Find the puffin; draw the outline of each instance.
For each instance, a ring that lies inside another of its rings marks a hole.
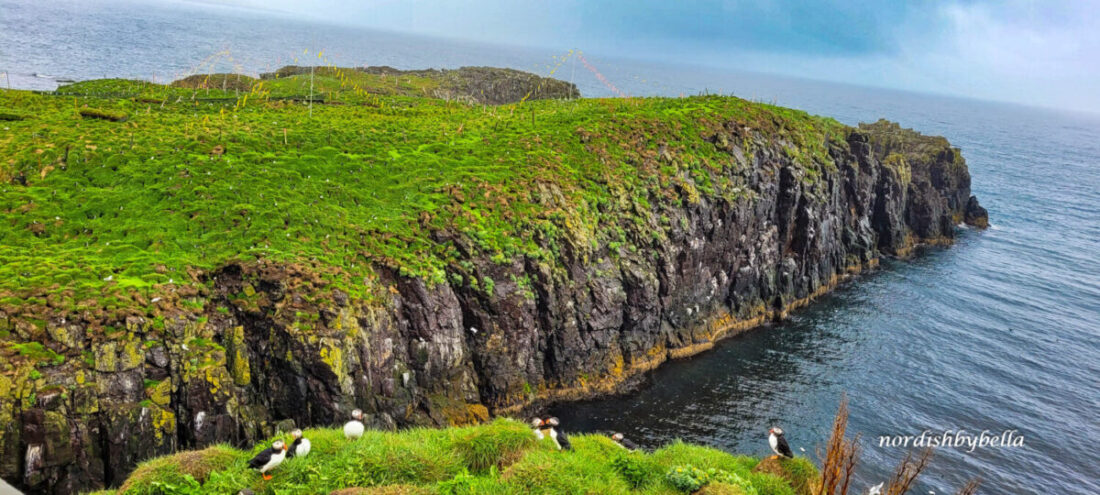
[[[783,430],[777,427],[769,428],[769,444],[772,450],[779,456],[790,458],[794,457],[792,452],[786,439],[785,439]]]
[[[558,418],[552,417],[544,421],[544,423],[550,426],[549,433],[550,435],[558,446],[559,450],[571,451],[572,448],[567,435],[563,431],[559,431],[554,427],[559,426],[560,422]]]
[[[298,457],[304,457],[309,454],[311,448],[311,444],[309,440],[303,437],[302,430],[296,429],[291,432],[291,434],[294,439],[287,453],[289,458]]]
[[[531,420],[530,424],[532,428],[533,433],[538,440],[541,440],[545,438],[544,434],[542,433],[541,428],[543,425],[543,420],[536,417]]]
[[[359,409],[355,409],[350,413],[353,419],[345,424],[343,430],[346,438],[350,440],[359,438],[365,433],[365,426],[361,421],[363,417],[363,412]]]
[[[557,433],[550,421],[550,419],[537,419],[537,418],[531,422],[533,426],[537,420],[538,424],[537,436],[540,440],[548,437],[552,440],[555,446],[559,450],[561,450],[561,446],[557,439]]]
[[[628,439],[621,433],[616,432],[612,434],[611,438],[620,446],[630,451],[636,451],[641,448],[635,443]]]
[[[270,448],[264,450],[259,453],[249,461],[249,468],[258,469],[264,480],[270,480],[272,476],[266,473],[281,464],[286,457],[288,448],[282,440],[275,440]]]

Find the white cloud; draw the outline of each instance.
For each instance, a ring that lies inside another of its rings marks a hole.
[[[940,8],[939,15],[944,20],[944,28],[930,37],[905,44],[898,60],[908,73],[924,72],[928,86],[937,91],[982,98],[1013,101],[1048,106],[1087,108],[1100,111],[1100,97],[1095,90],[1100,84],[1100,33],[1096,12],[1074,5],[1065,12],[1058,12],[1048,3],[1049,10],[1037,8],[1030,2],[1010,2],[996,5],[980,4],[948,4]]]
[[[920,21],[897,26],[898,51],[871,55],[835,56],[749,52],[735,54],[713,52],[699,58],[702,63],[734,59],[738,68],[849,83],[1021,103],[1040,106],[1076,109],[1100,112],[1100,13],[1087,5],[1072,3],[1056,8],[1056,4],[1015,1],[997,4],[944,4]]]
[[[354,5],[341,0],[324,0],[310,9],[312,13],[341,12],[339,20],[380,28],[404,30],[437,35],[467,36],[489,42],[579,47],[588,51],[687,62],[845,82],[1039,105],[1100,111],[1100,6],[1073,0],[1025,0],[925,3],[875,18],[885,38],[878,40],[886,49],[872,53],[825,55],[812,49],[767,51],[735,46],[728,40],[666,39],[656,32],[606,39],[605,33],[593,32],[593,24],[583,23],[572,0],[546,4],[487,0],[475,8],[459,2],[428,3],[416,0],[380,0]],[[772,0],[761,5],[753,2],[753,15],[766,17],[773,24],[783,21],[786,4]],[[837,24],[837,37],[879,36],[875,23]],[[618,8],[609,8],[602,25],[629,26],[631,18],[647,14]],[[716,16],[739,12],[746,3],[740,0],[728,0],[718,5]],[[289,9],[302,8],[290,0],[270,0],[272,5]]]

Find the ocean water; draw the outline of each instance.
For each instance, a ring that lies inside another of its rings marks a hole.
[[[15,0],[0,0],[0,87],[50,89],[66,78],[133,77],[164,82],[198,72],[229,71],[256,73],[292,63],[309,64],[322,49],[327,61],[339,65],[390,65],[401,68],[485,65],[512,67],[575,81],[585,96],[727,94],[803,109],[851,124],[885,117],[926,133],[946,136],[968,159],[975,193],[990,212],[992,227],[984,232],[963,229],[954,247],[925,249],[915,261],[885,261],[881,269],[859,277],[786,321],[737,336],[696,357],[670,363],[649,375],[641,388],[623,396],[553,407],[568,431],[621,431],[649,448],[679,438],[742,454],[767,455],[766,428],[782,425],[794,449],[805,448],[810,457],[824,443],[840,396],[846,393],[851,407],[850,432],[862,434],[864,448],[857,489],[885,480],[906,449],[879,445],[879,436],[965,430],[970,433],[1014,431],[1025,440],[1018,447],[940,448],[917,493],[951,493],[968,478],[981,476],[985,493],[1100,494],[1100,129],[1100,116],[687,66],[611,59],[586,52],[584,62],[560,61],[571,46],[556,50],[505,47],[309,23],[283,15],[198,4]]]

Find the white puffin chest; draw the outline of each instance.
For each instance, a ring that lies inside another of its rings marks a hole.
[[[345,423],[344,430],[345,436],[348,438],[357,438],[361,437],[364,433],[365,427],[362,422],[355,420]]]
[[[778,453],[778,439],[776,435],[774,434],[770,434],[769,437],[769,444],[772,450]]]
[[[280,449],[279,451],[271,455],[271,456],[267,463],[264,464],[260,470],[261,473],[265,473],[269,470],[274,468],[281,464],[285,458],[287,451]]]
[[[552,427],[547,429],[543,429],[541,432],[544,436],[551,439],[558,450],[562,449],[561,445],[558,439],[558,432]]]
[[[311,447],[311,442],[307,439],[303,438],[299,443],[295,449],[295,455],[299,457],[303,457],[307,455],[310,451]]]

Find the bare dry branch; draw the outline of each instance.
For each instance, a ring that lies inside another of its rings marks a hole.
[[[980,478],[977,477],[970,480],[957,491],[955,495],[975,495],[979,486],[980,486],[981,482]]]
[[[927,448],[921,451],[920,455],[914,458],[912,452],[907,452],[906,456],[897,467],[884,495],[903,495],[908,493],[916,479],[927,467],[930,461],[933,452],[931,448]]]
[[[822,463],[821,480],[818,493],[822,495],[845,495],[849,488],[856,465],[858,461],[859,449],[858,445],[859,435],[853,440],[846,439],[846,428],[849,415],[848,402],[846,397],[842,397],[834,422],[830,439],[827,445]]]

